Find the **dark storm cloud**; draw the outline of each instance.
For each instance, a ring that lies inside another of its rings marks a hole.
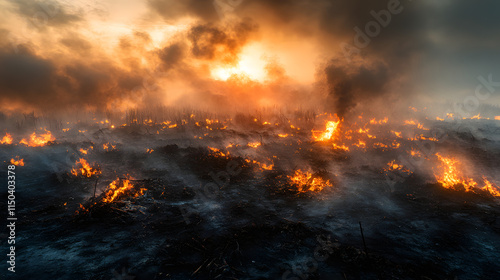
[[[10,0],[9,2],[13,4],[15,13],[16,13],[28,21],[31,26],[39,29],[43,29],[47,26],[67,26],[83,20],[82,15],[69,13],[65,9],[61,4],[56,1],[44,0],[46,1],[28,0]]]

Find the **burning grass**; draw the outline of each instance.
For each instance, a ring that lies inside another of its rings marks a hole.
[[[288,178],[292,187],[296,188],[297,191],[301,193],[308,192],[318,192],[324,190],[322,189],[333,187],[329,180],[324,179],[315,174],[309,172],[305,172],[301,170],[296,170],[292,176],[288,176]]]
[[[30,135],[29,139],[25,139],[23,138],[19,143],[30,147],[39,147],[47,145],[50,142],[52,142],[56,140],[54,136],[52,135],[50,131],[45,131],[47,132],[40,134],[36,134],[38,133],[34,132]]]
[[[479,184],[472,178],[465,175],[463,171],[463,165],[460,161],[453,157],[445,157],[440,154],[436,154],[436,156],[441,163],[439,168],[436,169],[442,171],[436,175],[436,180],[445,188],[457,190],[465,189],[466,192],[477,192],[480,190],[485,191],[489,193],[494,196],[500,196],[499,188],[493,184],[483,176],[483,187],[479,187]]]
[[[15,156],[17,157],[11,159],[10,162],[10,164],[18,166],[23,166],[25,165],[24,160],[25,159],[20,159],[19,156]]]
[[[75,164],[75,167],[71,170],[71,174],[75,176],[81,176],[90,178],[91,177],[95,175],[100,175],[101,171],[99,167],[92,167],[84,158],[80,158]]]

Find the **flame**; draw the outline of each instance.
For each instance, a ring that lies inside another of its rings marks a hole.
[[[413,125],[422,130],[428,130],[430,129],[426,128],[421,124],[414,120],[405,120],[405,125]]]
[[[500,120],[500,116],[495,116],[494,119],[496,120]]]
[[[245,159],[246,162],[250,164],[254,164],[258,166],[260,168],[264,170],[272,170],[274,167],[274,163],[268,164],[261,163],[255,160]]]
[[[441,161],[441,166],[444,172],[440,176],[436,175],[437,181],[442,184],[442,186],[446,188],[455,189],[457,185],[462,185],[467,191],[471,191],[478,185],[473,179],[469,178],[465,178],[461,173],[458,168],[460,165],[459,161],[454,158],[448,158],[444,157],[439,154],[436,154],[437,158]]]
[[[122,179],[118,178],[112,182],[107,188],[108,189],[103,199],[101,200],[104,202],[109,203],[114,201],[126,192],[133,188],[134,187],[130,180],[128,179],[120,180]],[[142,188],[141,191],[142,193]]]
[[[402,164],[397,163],[395,160],[391,161],[392,162],[387,163],[387,168],[384,169],[385,172],[391,172],[398,171],[409,174],[413,173]]]
[[[375,118],[371,119],[370,120],[370,124],[374,124],[372,125],[379,124],[386,124],[388,122],[388,118],[386,116],[385,118],[380,120],[376,120]],[[361,116],[360,117],[361,119]]]
[[[116,145],[113,145],[109,143],[105,143],[104,145],[103,143],[103,149],[107,151],[116,149]]]
[[[286,138],[290,135],[288,134],[279,134],[277,135],[281,138]]]
[[[249,147],[256,148],[262,145],[261,144],[260,142],[255,142],[253,143],[249,143],[247,144]]]
[[[326,127],[325,131],[312,131],[313,135],[313,138],[317,141],[328,141],[334,139],[336,135],[335,135],[338,131],[339,125],[341,122],[341,120],[336,121],[338,122],[333,121],[329,121],[326,123]],[[320,132],[320,135],[315,135]]]
[[[229,152],[225,153],[224,153],[218,149],[217,148],[209,147],[208,148],[211,152],[211,154],[217,157],[227,157],[229,156]]]
[[[325,180],[319,177],[314,177],[312,173],[308,172],[304,172],[300,170],[296,170],[293,176],[288,176],[289,181],[290,179],[291,184],[295,186],[299,192],[305,192],[309,191],[316,192],[320,191],[327,187],[333,187],[329,180]]]
[[[11,135],[9,133],[5,133],[7,134],[1,139],[3,140],[0,140],[0,144],[4,144],[9,145],[13,143],[13,139]]]
[[[147,148],[146,153],[152,154],[150,153],[154,152],[154,149],[148,149]]]
[[[75,176],[81,175],[87,177],[92,177],[93,175],[97,175],[101,174],[101,172],[99,168],[95,168],[91,167],[85,159],[81,158],[77,161],[76,161],[75,165],[79,165],[82,167],[78,169],[75,167],[71,170],[71,174]]]
[[[23,139],[19,143],[22,144],[32,147],[38,147],[45,146],[48,142],[52,142],[56,140],[55,139],[52,135],[50,131],[46,131],[46,133],[44,134],[37,135],[34,131],[30,136],[29,140]]]
[[[337,150],[340,150],[349,151],[349,147],[345,146],[344,144],[340,145],[338,145],[334,143],[333,144],[333,148]]]
[[[24,159],[19,159],[19,156],[16,156],[15,160],[13,157],[10,162],[13,165],[20,166],[24,166]]]
[[[86,150],[82,148],[79,149],[80,153],[87,155],[88,154],[88,150]]]
[[[499,187],[493,185],[486,177],[483,177],[484,185],[483,190],[487,191],[488,192],[492,195],[498,197],[500,197],[500,188],[497,188]]]

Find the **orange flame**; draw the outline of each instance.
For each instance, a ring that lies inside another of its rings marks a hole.
[[[122,195],[126,193],[126,192],[134,187],[130,180],[128,179],[120,180],[119,178],[115,180],[108,186],[108,191],[106,192],[104,197],[102,201],[105,202],[112,202],[119,198]],[[143,191],[141,188],[141,193],[143,193]]]
[[[322,190],[326,187],[333,187],[329,180],[325,180],[319,177],[314,177],[312,173],[308,172],[304,172],[300,170],[296,170],[293,176],[288,176],[289,181],[290,179],[291,184],[295,186],[299,192],[306,192],[308,191],[317,192]]]
[[[448,188],[455,189],[457,185],[462,185],[467,191],[471,191],[478,185],[473,179],[469,178],[465,178],[461,173],[458,168],[460,164],[455,158],[448,158],[444,157],[439,154],[435,154],[441,162],[443,173],[441,176],[436,176],[437,181],[443,185],[443,187]]]
[[[262,144],[258,142],[253,142],[255,143],[249,143],[247,144],[249,147],[256,148],[260,146]]]
[[[13,157],[10,162],[13,165],[20,166],[24,166],[24,159],[19,159],[19,156],[16,156],[15,160]]]
[[[499,187],[493,185],[490,181],[485,178],[487,177],[483,177],[484,185],[483,190],[487,191],[492,195],[498,197],[500,197],[500,188],[497,188]]]
[[[5,144],[9,145],[13,143],[13,139],[11,135],[9,133],[5,133],[7,134],[1,139],[3,140],[0,140],[0,144]]]
[[[46,131],[46,133],[44,134],[37,135],[34,131],[30,136],[29,140],[23,139],[19,143],[22,144],[32,147],[38,147],[45,146],[48,142],[52,142],[55,141],[55,137],[53,137],[50,131]]]
[[[331,140],[335,138],[335,135],[338,131],[339,125],[341,122],[341,120],[336,121],[338,122],[333,121],[329,121],[326,123],[326,127],[325,131],[312,131],[313,135],[313,138],[317,141],[327,141]],[[316,135],[318,133],[321,135]]]
[[[100,169],[91,167],[85,159],[81,158],[77,161],[76,161],[75,165],[81,165],[81,168],[77,169],[76,167],[71,170],[71,174],[75,176],[81,175],[87,177],[92,177],[93,175],[97,175],[101,174],[101,173]]]

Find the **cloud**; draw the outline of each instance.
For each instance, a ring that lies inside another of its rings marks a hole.
[[[13,4],[14,12],[29,22],[34,27],[41,30],[45,29],[46,26],[62,27],[71,25],[84,19],[82,15],[68,12],[59,2],[48,0],[43,1],[31,0],[9,0],[9,2]]]

